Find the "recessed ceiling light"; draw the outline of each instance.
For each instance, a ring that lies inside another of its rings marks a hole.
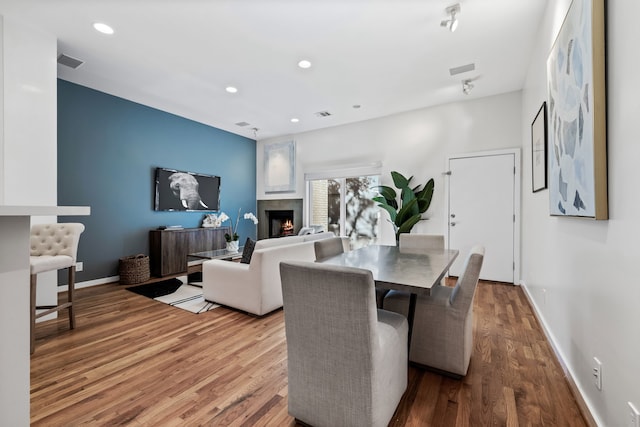
[[[299,121],[299,119],[294,117],[295,118],[291,118],[290,121],[293,123],[298,123]]]
[[[237,93],[238,91],[237,87],[229,86],[224,89],[229,93]]]
[[[311,62],[307,60],[300,60],[302,61],[298,62],[298,66],[301,68],[306,69],[311,67]]]
[[[93,24],[93,28],[97,31],[104,34],[110,35],[114,34],[114,29],[108,25],[103,23],[97,22]]]

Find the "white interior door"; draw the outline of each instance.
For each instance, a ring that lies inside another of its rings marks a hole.
[[[515,273],[516,175],[516,156],[512,153],[489,155],[477,155],[466,157],[453,157],[449,159],[449,192],[448,231],[449,249],[460,249],[460,255],[450,269],[450,274],[457,277],[461,274],[467,254],[476,243],[485,246],[485,256],[480,278],[487,280],[514,283]]]

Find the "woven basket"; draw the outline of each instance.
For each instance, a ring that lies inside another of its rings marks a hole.
[[[140,283],[149,280],[150,276],[149,257],[142,254],[125,257],[119,259],[119,266],[120,284],[126,284],[124,285]]]

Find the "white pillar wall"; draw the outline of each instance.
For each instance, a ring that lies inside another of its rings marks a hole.
[[[0,20],[0,92],[3,101],[0,111],[0,205],[57,205],[57,41],[55,36],[43,32],[37,28],[5,16]],[[29,358],[28,347],[21,346],[29,332],[29,317],[28,304],[5,304],[6,318],[12,319],[13,328],[2,330],[3,351],[0,378],[6,379],[14,394],[12,400],[0,399],[0,425],[29,425]],[[39,279],[39,304],[54,304],[57,298],[57,278],[54,272]],[[57,217],[35,217],[33,222],[55,222]],[[20,295],[28,297],[29,285],[26,281]],[[28,246],[20,247],[26,260],[28,256]],[[23,303],[29,298],[20,298]]]

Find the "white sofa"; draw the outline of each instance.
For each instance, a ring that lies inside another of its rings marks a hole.
[[[244,311],[259,316],[266,314],[283,306],[283,301],[279,265],[281,261],[307,261],[311,262],[315,261],[314,240],[336,237],[333,233],[326,232],[308,235],[266,239],[257,241],[249,264],[219,260],[209,260],[204,262],[202,266],[203,276],[203,295],[206,300]]]

